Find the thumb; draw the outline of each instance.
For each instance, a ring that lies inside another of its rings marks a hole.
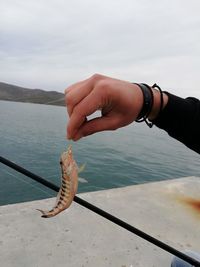
[[[76,141],[85,136],[87,136],[101,131],[110,130],[115,130],[120,127],[119,125],[120,123],[118,118],[116,117],[103,116],[103,117],[96,118],[86,122],[83,124],[82,125],[77,132],[73,140]]]

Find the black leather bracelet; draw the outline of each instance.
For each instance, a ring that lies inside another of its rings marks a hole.
[[[146,121],[147,118],[150,113],[153,106],[153,93],[151,89],[151,87],[146,84],[142,83],[138,84],[139,83],[134,83],[137,84],[139,86],[142,91],[143,95],[143,105],[141,110],[136,120],[136,122],[141,122],[145,121],[150,127],[149,122]]]

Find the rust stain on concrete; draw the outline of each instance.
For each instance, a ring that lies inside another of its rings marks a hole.
[[[186,196],[177,196],[177,199],[178,201],[186,206],[191,209],[191,211],[200,217],[200,199],[190,197]]]

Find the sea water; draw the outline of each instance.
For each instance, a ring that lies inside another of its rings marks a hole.
[[[78,192],[85,192],[120,187],[137,184],[189,176],[200,176],[200,158],[198,154],[192,151],[176,140],[168,136],[168,134],[156,127],[150,129],[143,123],[134,123],[128,126],[115,131],[109,131],[98,133],[82,139],[77,142],[69,142],[66,138],[67,115],[65,107],[61,107],[46,105],[0,101],[0,156],[4,157],[8,159],[53,183],[60,186],[60,171],[59,158],[61,153],[66,150],[68,145],[72,144],[74,156],[78,164],[86,164],[85,170],[80,174],[81,178],[79,185]],[[56,193],[40,184],[0,163],[0,205],[53,197]]]

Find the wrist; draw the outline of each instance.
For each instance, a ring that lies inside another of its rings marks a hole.
[[[140,89],[143,95],[143,104],[141,109],[140,112],[137,117],[136,122],[141,122],[146,120],[144,119],[147,119],[152,109],[153,105],[154,98],[153,95],[152,88],[146,84],[142,83],[138,84],[136,82],[136,84]]]
[[[156,84],[154,84],[151,88],[149,85],[142,83],[138,84],[137,84],[140,88],[143,94],[143,105],[141,110],[136,120],[136,122],[142,122],[144,121],[151,129],[153,126],[153,120],[155,120],[159,115],[165,107],[168,101],[168,97],[167,94],[163,93],[162,89]]]

